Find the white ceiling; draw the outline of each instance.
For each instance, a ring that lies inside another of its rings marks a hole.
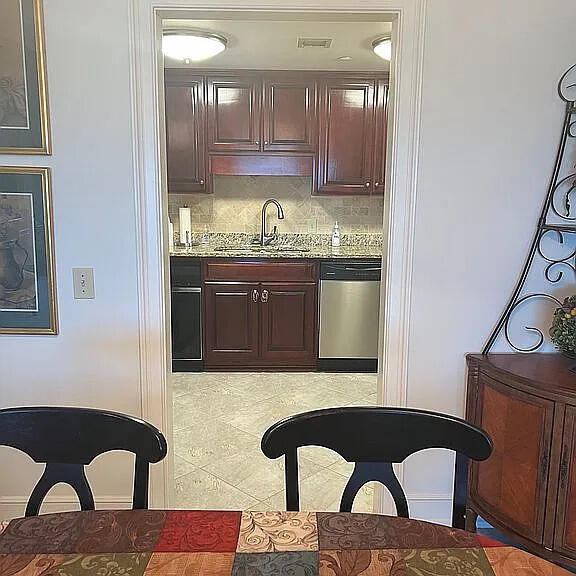
[[[237,68],[252,69],[297,69],[379,71],[389,70],[389,63],[376,56],[371,49],[371,43],[375,39],[391,33],[391,23],[365,21],[349,22],[335,21],[329,22],[272,20],[266,21],[244,20],[221,20],[165,19],[163,23],[164,29],[175,28],[195,29],[216,32],[225,36],[229,40],[225,51],[206,61],[189,64],[165,58],[165,66],[170,67],[183,67],[229,69]],[[297,42],[299,37],[314,38],[332,38],[331,48],[297,48]],[[352,60],[338,61],[339,56],[350,56]]]

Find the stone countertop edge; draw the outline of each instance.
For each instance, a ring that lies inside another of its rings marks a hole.
[[[198,258],[260,259],[343,259],[382,258],[382,251],[381,247],[355,247],[347,246],[336,249],[329,247],[315,247],[307,251],[283,251],[271,252],[267,251],[255,252],[249,249],[245,251],[239,250],[217,250],[213,247],[209,246],[199,246],[188,248],[175,248],[169,252],[171,256]]]

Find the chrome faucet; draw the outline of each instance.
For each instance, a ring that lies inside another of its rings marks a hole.
[[[283,220],[285,218],[283,209],[279,202],[275,199],[268,199],[263,205],[261,215],[261,227],[260,242],[261,246],[265,246],[269,244],[277,238],[277,226],[274,226],[273,230],[271,234],[267,234],[266,229],[266,214],[267,208],[272,202],[277,208],[277,216],[279,220]]]

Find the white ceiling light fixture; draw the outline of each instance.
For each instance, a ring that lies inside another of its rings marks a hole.
[[[164,56],[177,60],[189,62],[196,62],[208,59],[216,55],[225,50],[227,43],[227,39],[223,36],[214,33],[194,30],[169,30],[163,32],[162,49]]]
[[[392,53],[392,43],[390,37],[383,37],[373,41],[372,46],[374,53],[384,60],[390,61]]]

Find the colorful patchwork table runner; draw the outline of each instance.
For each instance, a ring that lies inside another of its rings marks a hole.
[[[254,576],[282,575],[289,576],[401,576],[468,575],[475,576],[568,575],[567,571],[527,553],[474,534],[434,524],[401,518],[368,514],[330,513],[326,512],[184,511],[137,510],[62,513],[12,520],[0,535],[0,576],[214,576],[219,575]]]

